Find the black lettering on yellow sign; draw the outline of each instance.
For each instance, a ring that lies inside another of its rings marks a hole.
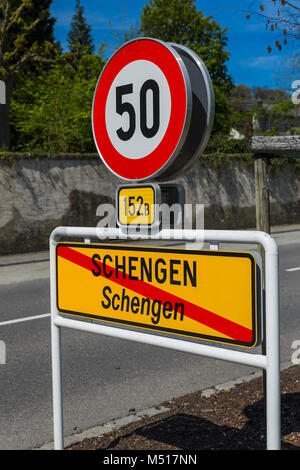
[[[109,279],[114,272],[116,278],[121,278],[125,279],[127,274],[130,280],[140,280],[151,283],[155,281],[161,284],[168,283],[173,285],[184,286],[190,285],[193,287],[197,287],[197,278],[196,261],[192,261],[173,259],[167,260],[163,258],[159,258],[155,260],[151,258],[145,259],[144,257],[111,255],[107,254],[102,258],[99,254],[92,255],[92,261],[95,268],[92,271],[93,275],[97,277],[101,275]],[[138,271],[140,274],[136,275]]]
[[[144,297],[140,298],[136,296],[130,297],[126,292],[125,288],[122,289],[122,296],[116,293],[112,294],[112,289],[108,286],[104,286],[102,293],[105,300],[101,300],[101,304],[104,309],[109,309],[111,308],[115,311],[119,310],[123,312],[151,316],[151,321],[154,325],[158,324],[162,315],[165,319],[169,319],[183,321],[184,315],[184,304],[180,302],[173,303],[169,301],[164,301],[156,299],[152,300]]]

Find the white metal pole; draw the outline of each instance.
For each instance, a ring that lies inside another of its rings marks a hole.
[[[266,415],[267,437],[267,450],[280,450],[281,444],[281,408],[280,385],[280,337],[279,324],[280,320],[279,315],[279,290],[278,267],[278,255],[266,252],[265,262],[266,276],[265,291],[266,289],[266,354],[267,358],[266,379]]]
[[[55,287],[56,277],[55,272],[56,268],[55,251],[55,245],[57,240],[51,236],[50,239],[50,291],[51,313],[51,346],[52,368],[52,379],[53,401],[53,421],[54,443],[54,450],[63,450],[64,446],[63,410],[62,384],[61,361],[61,332],[60,327],[55,324],[55,318],[57,314],[56,303],[56,296]]]
[[[57,326],[98,334],[105,336],[112,336],[118,338],[164,348],[217,359],[230,362],[236,362],[241,364],[263,369],[267,367],[266,357],[258,354],[254,354],[206,345],[182,340],[128,330],[115,327],[110,327],[95,323],[87,322],[81,322],[77,320],[66,318],[58,314],[54,321]]]

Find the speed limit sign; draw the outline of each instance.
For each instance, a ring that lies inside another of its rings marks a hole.
[[[95,91],[92,110],[92,126],[95,143],[99,154],[106,166],[119,178],[130,181],[159,180],[172,178],[188,167],[204,150],[212,127],[214,108],[214,97],[212,84],[205,66],[198,56],[185,47],[175,44],[168,44],[152,38],[140,38],[128,42],[115,52],[108,61],[99,78]]]

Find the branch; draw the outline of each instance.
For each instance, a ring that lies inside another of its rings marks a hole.
[[[288,20],[281,17],[271,17],[259,12],[252,12],[250,13],[244,10],[239,10],[240,12],[254,15],[260,16],[264,18],[273,22],[290,24],[291,25],[295,27],[299,26],[300,24],[297,20],[297,22],[293,22]]]
[[[3,14],[4,17],[7,13],[9,6],[9,0],[1,0],[1,7]]]
[[[21,60],[14,65],[9,68],[9,73],[12,74],[17,70],[18,70],[24,66],[30,59],[32,54],[28,53],[24,55]]]
[[[295,9],[299,11],[300,11],[300,8],[293,4],[292,4],[286,0],[285,0],[285,4],[286,4]]]
[[[53,59],[48,59],[44,57],[40,56],[33,52],[27,52],[22,58],[21,60],[14,65],[9,68],[9,73],[12,74],[16,71],[21,69],[23,67],[30,61],[31,61],[50,64],[54,64],[57,62]]]
[[[43,17],[45,13],[46,12],[43,12],[40,17],[35,20],[31,25],[26,28],[26,33],[30,31],[35,28],[36,25],[41,21],[42,21]]]
[[[11,18],[10,21],[7,26],[6,31],[10,31],[9,30],[11,27],[16,21],[20,16],[24,8],[28,7],[28,5],[23,0],[23,2],[15,12]]]
[[[46,10],[44,10],[41,14],[39,18],[38,18],[34,21],[26,28],[26,32],[23,35],[24,39],[25,38],[27,34],[35,28],[39,22],[41,22],[43,18],[46,14]],[[17,44],[13,51],[9,53],[9,59],[13,58],[20,50],[20,49]],[[4,55],[3,54],[2,48],[1,45],[1,41],[0,44],[0,56]],[[8,31],[8,26],[5,32],[5,35],[3,33],[3,39]],[[17,18],[15,14],[15,22]],[[19,39],[21,36],[20,34]]]
[[[6,0],[2,0],[1,4],[3,15],[3,21],[1,25],[0,31],[1,33],[0,40],[3,39],[5,35],[6,30],[6,26],[8,22],[8,13],[10,5],[9,0],[5,1]],[[1,37],[2,35],[2,38]]]

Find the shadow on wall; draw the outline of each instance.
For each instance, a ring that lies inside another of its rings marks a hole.
[[[48,239],[53,229],[58,226],[97,226],[100,219],[96,214],[97,206],[106,203],[115,205],[115,190],[121,183],[101,162],[97,155],[31,155],[0,156],[0,255],[35,251],[48,250]],[[186,203],[193,205],[194,220],[196,204],[204,205],[204,228],[209,229],[231,229],[238,230],[256,227],[255,191],[253,159],[246,155],[210,155],[202,158],[187,173],[172,182],[184,184],[186,192]],[[271,225],[294,224],[300,223],[300,166],[290,160],[277,165],[269,174]]]
[[[0,248],[0,254],[22,253],[48,250],[49,246],[49,237],[53,229],[59,226],[75,226],[96,227],[100,219],[96,215],[96,211],[98,206],[105,203],[114,204],[112,198],[88,192],[76,190],[72,190],[69,195],[69,207],[65,213],[58,219],[46,219],[42,221],[32,221],[25,220],[15,207],[13,216],[2,230]]]

